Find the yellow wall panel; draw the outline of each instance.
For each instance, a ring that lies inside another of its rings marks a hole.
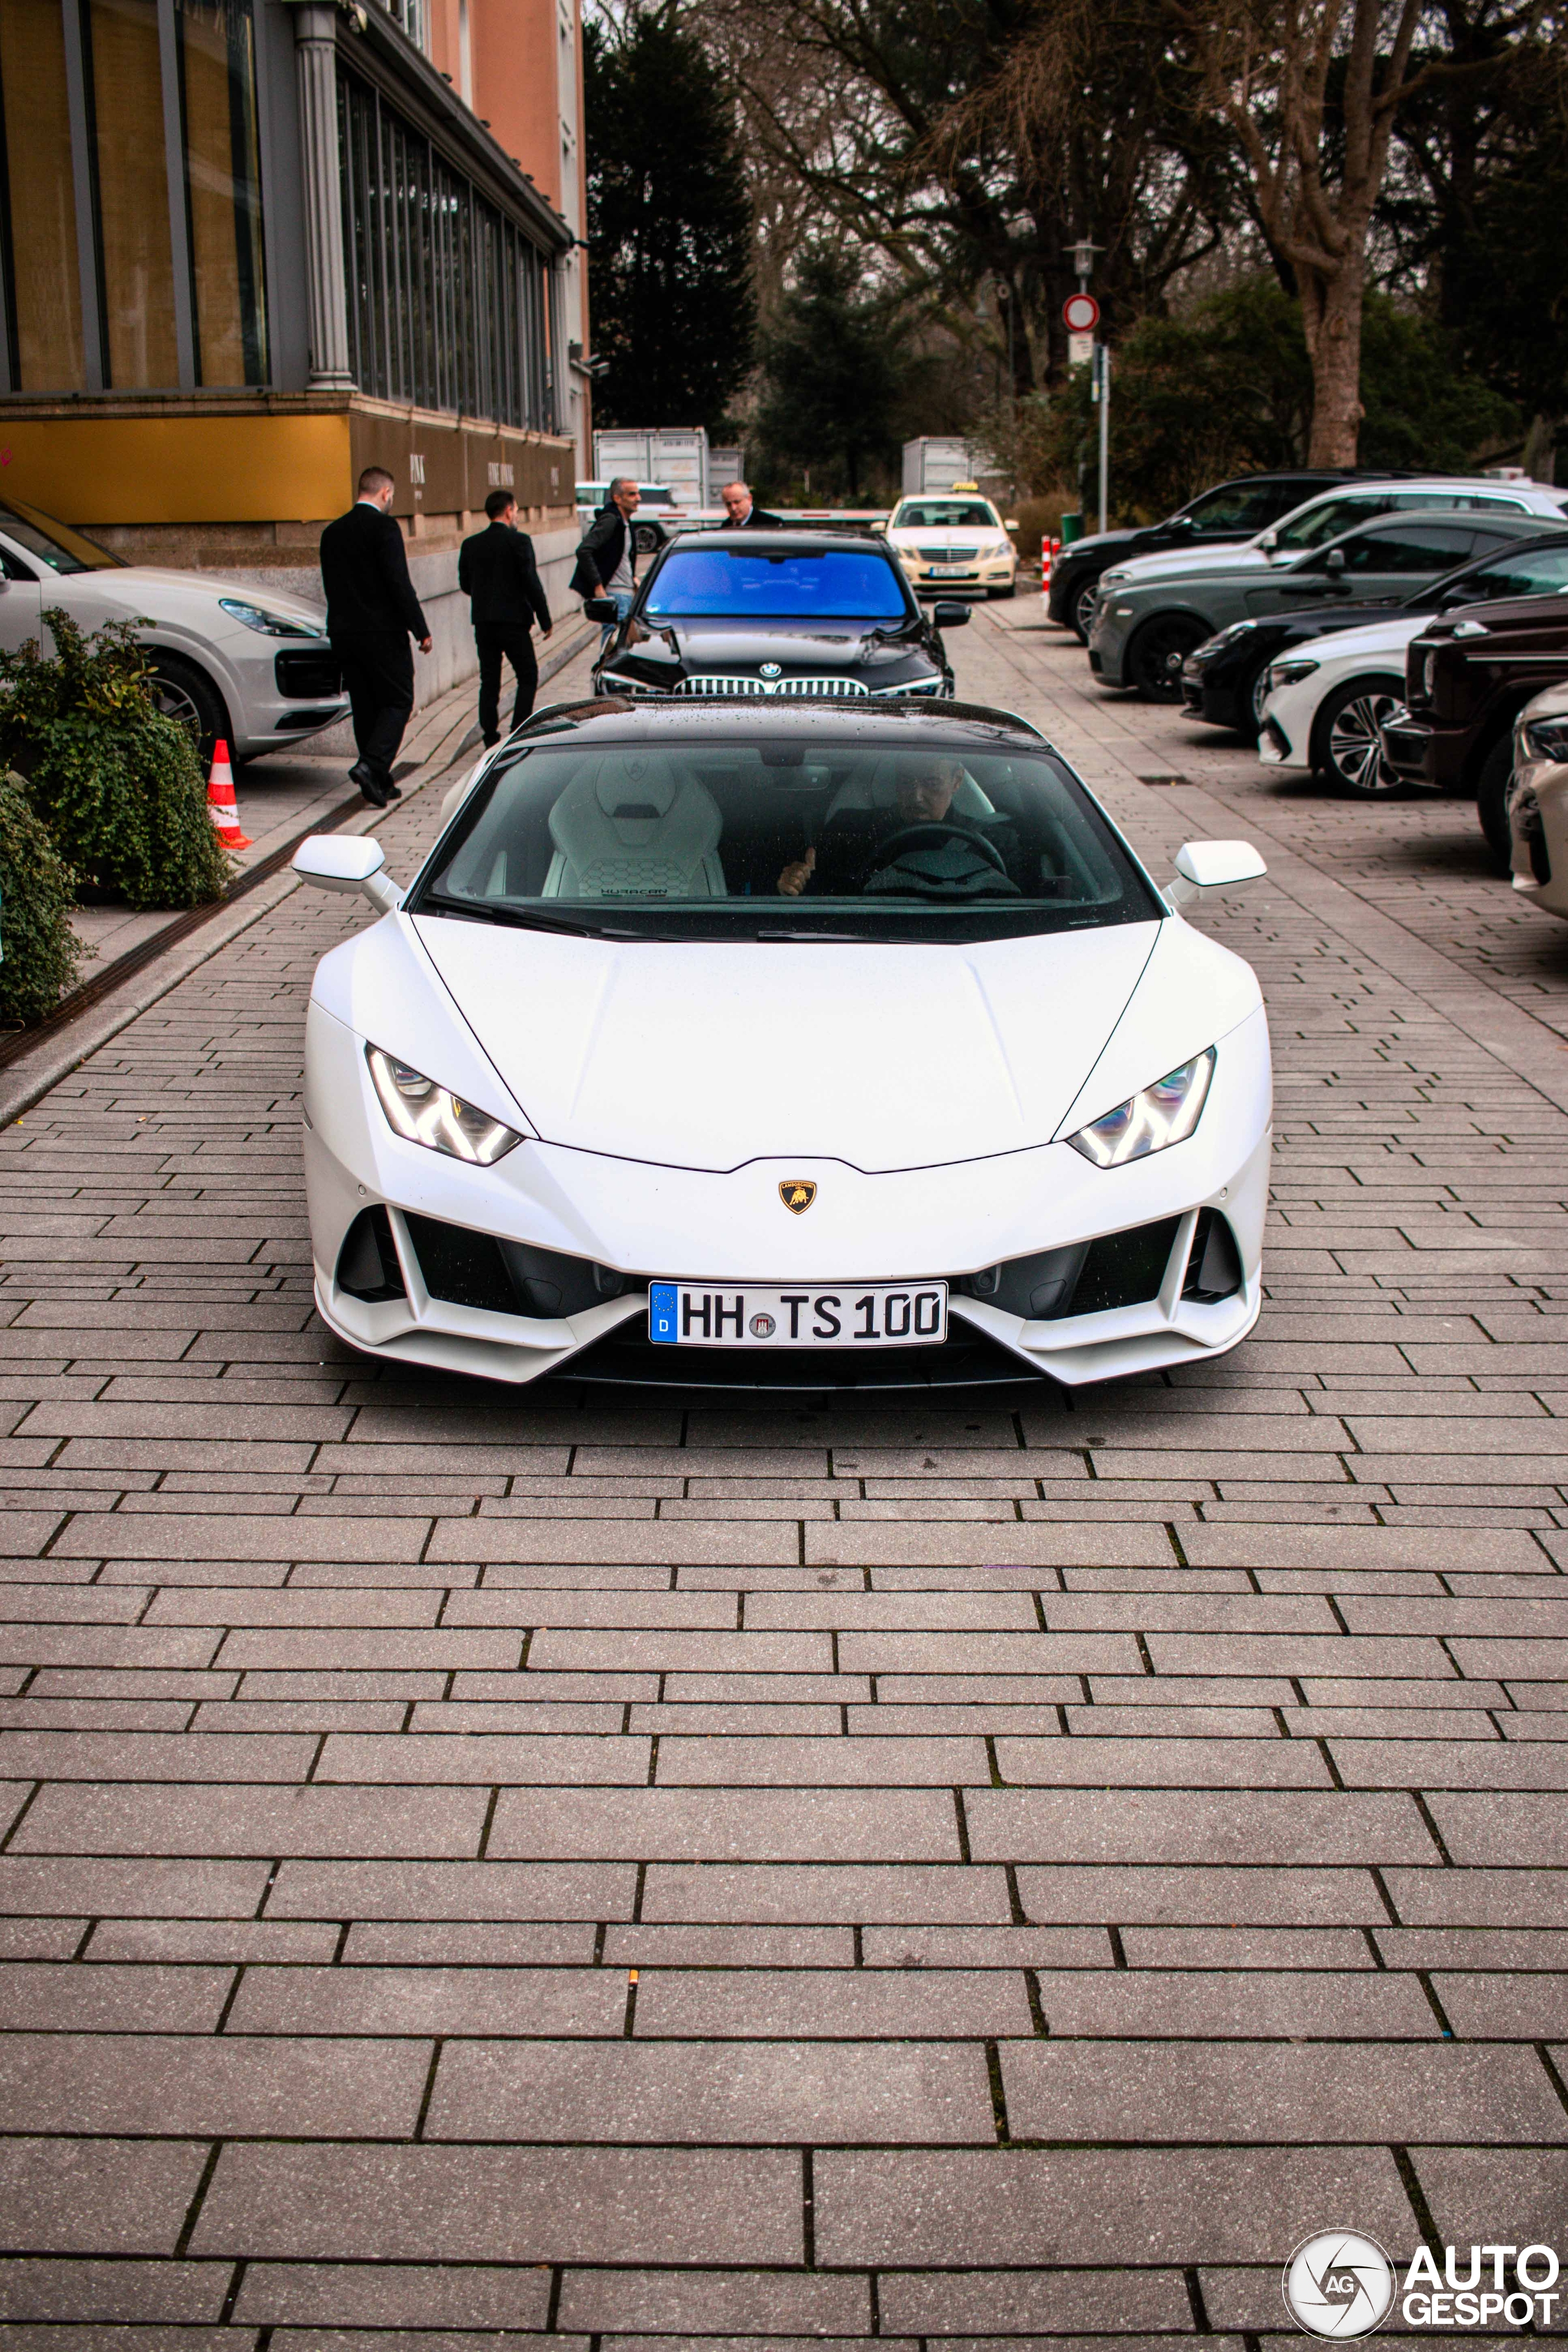
[[[0,499],[8,492],[73,524],[154,524],[317,520],[341,514],[353,499],[349,415],[343,412],[285,415],[0,418]]]

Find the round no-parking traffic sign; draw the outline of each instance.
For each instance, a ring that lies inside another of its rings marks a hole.
[[[1092,332],[1100,319],[1100,307],[1096,299],[1088,293],[1079,292],[1068,297],[1063,307],[1063,317],[1069,332],[1077,334]]]

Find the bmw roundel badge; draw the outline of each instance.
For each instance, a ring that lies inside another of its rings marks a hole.
[[[759,665],[760,675],[765,677],[775,678],[782,675],[782,665],[773,661],[764,661]]]

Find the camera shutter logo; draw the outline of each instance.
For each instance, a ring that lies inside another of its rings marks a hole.
[[[1313,2235],[1298,2248],[1284,2271],[1282,2292],[1288,2312],[1306,2332],[1323,2339],[1348,2340],[1369,2335],[1382,2323],[1393,2304],[1396,2283],[1394,2266],[1382,2246],[1363,2233],[1343,2230]]]

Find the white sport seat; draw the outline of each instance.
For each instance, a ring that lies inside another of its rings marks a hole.
[[[595,899],[684,898],[727,896],[727,887],[717,848],[723,826],[719,807],[704,786],[690,776],[679,776],[664,756],[633,751],[607,752],[595,767],[565,788],[550,813],[549,826],[554,850],[543,886],[542,897]]]

